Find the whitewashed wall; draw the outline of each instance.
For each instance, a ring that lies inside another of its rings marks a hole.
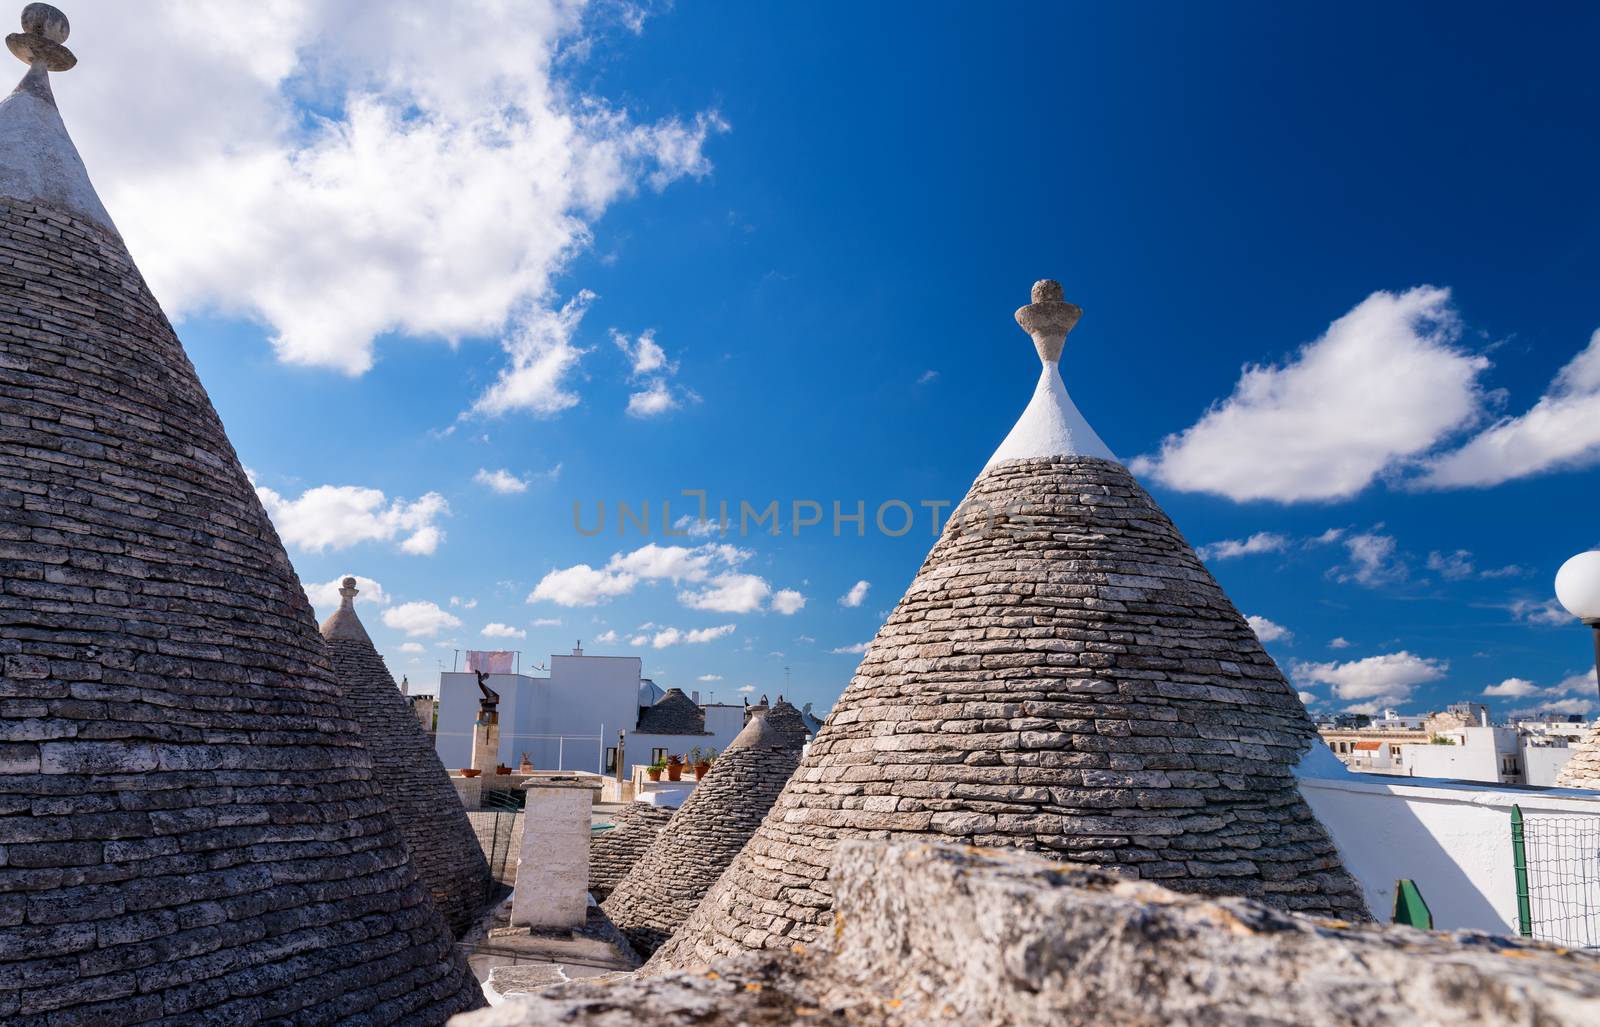
[[[1511,806],[1520,805],[1528,822],[1549,816],[1600,818],[1600,793],[1566,789],[1532,791],[1465,783],[1350,775],[1343,778],[1301,778],[1301,792],[1333,837],[1347,867],[1363,885],[1371,911],[1383,922],[1391,917],[1396,879],[1409,878],[1416,881],[1433,915],[1436,929],[1470,928],[1509,936],[1517,933],[1517,904],[1510,828]],[[1600,910],[1600,883],[1595,883],[1584,894],[1569,896],[1575,902]],[[1573,944],[1579,939],[1548,938]]]

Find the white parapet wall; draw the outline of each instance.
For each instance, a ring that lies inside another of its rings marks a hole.
[[[1387,922],[1393,909],[1395,881],[1409,878],[1417,883],[1439,929],[1473,929],[1511,936],[1518,932],[1518,904],[1511,831],[1512,806],[1519,806],[1534,832],[1539,822],[1561,817],[1567,825],[1592,818],[1600,833],[1600,792],[1570,789],[1516,789],[1476,783],[1349,775],[1324,778],[1301,776],[1302,793],[1333,838],[1348,869],[1361,881],[1373,915]],[[1573,853],[1576,863],[1588,862],[1587,881],[1566,887],[1562,898],[1569,911],[1584,908],[1600,912],[1600,853]],[[1540,939],[1569,944],[1583,944],[1583,937],[1563,937],[1559,926],[1539,931]],[[1532,872],[1536,889],[1547,883],[1536,867]]]
[[[597,775],[538,774],[530,778],[523,787],[526,797],[520,853],[513,892],[510,925],[545,930],[575,929],[584,925],[587,913],[590,816],[593,799],[601,785]]]

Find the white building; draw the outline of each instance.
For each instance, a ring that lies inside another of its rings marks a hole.
[[[1516,728],[1478,725],[1434,732],[1434,742],[1400,745],[1400,762],[1409,776],[1438,779],[1516,784],[1524,783],[1520,736]]]
[[[665,692],[642,675],[642,660],[636,656],[588,656],[579,647],[570,654],[551,656],[548,675],[489,674],[484,684],[499,694],[499,762],[516,768],[525,752],[538,770],[580,770],[614,774],[620,738],[626,765],[647,764],[656,756],[683,753],[695,746],[723,749],[744,725],[744,707],[724,704],[699,707],[698,698],[675,689]],[[475,673],[445,672],[440,674],[435,747],[447,770],[471,767],[472,737],[481,695]]]

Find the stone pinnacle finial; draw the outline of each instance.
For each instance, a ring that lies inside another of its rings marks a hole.
[[[41,62],[48,71],[66,71],[74,67],[78,60],[63,44],[70,32],[68,18],[58,9],[46,3],[29,3],[21,13],[22,32],[9,34],[6,38],[7,47],[18,59],[31,66]]]
[[[1015,314],[1016,321],[1033,339],[1041,360],[1047,363],[1054,363],[1059,361],[1066,337],[1080,318],[1082,311],[1078,306],[1063,301],[1062,285],[1054,279],[1041,279],[1034,284],[1031,291],[1032,303],[1018,309]]]
[[[342,580],[339,592],[342,598],[341,605],[347,607],[352,605],[354,599],[358,592],[356,579],[352,576],[347,576]]]

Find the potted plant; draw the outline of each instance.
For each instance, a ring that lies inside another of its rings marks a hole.
[[[685,764],[683,754],[668,755],[666,766],[667,775],[669,781],[680,781]]]
[[[716,756],[716,750],[709,747],[702,749],[696,746],[691,752],[692,763],[696,781],[702,780],[709,771]]]
[[[650,781],[660,781],[663,770],[668,766],[664,761],[658,760],[651,763],[645,770]]]
[[[474,778],[480,775],[480,771],[478,768],[461,768],[460,772],[463,778]]]
[[[510,767],[502,763],[503,764],[497,764],[495,771],[496,775],[508,775],[512,772]]]

